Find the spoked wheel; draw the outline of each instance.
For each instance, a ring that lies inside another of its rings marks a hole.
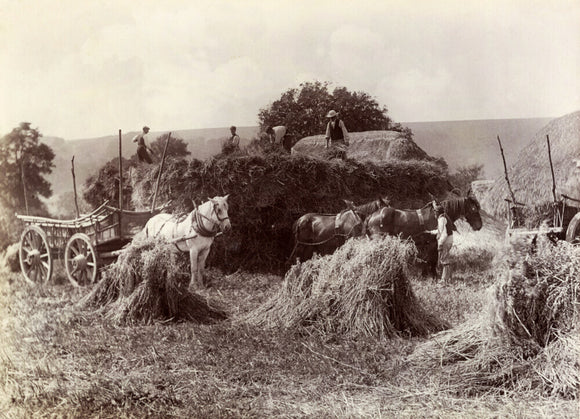
[[[98,264],[96,252],[88,236],[82,233],[77,233],[72,236],[66,244],[65,253],[65,266],[68,279],[74,286],[81,286],[93,284],[96,280],[98,272]]]
[[[580,244],[580,212],[573,217],[568,226],[566,234],[566,241],[578,245]]]
[[[19,257],[21,270],[26,281],[33,285],[46,283],[51,278],[53,266],[53,262],[52,257],[45,232],[39,226],[31,225],[26,228],[22,234],[19,246]]]

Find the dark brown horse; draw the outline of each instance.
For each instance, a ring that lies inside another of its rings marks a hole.
[[[399,235],[403,238],[412,237],[427,230],[433,230],[437,228],[437,221],[434,210],[433,203],[431,202],[420,209],[414,210],[401,210],[391,207],[385,207],[368,216],[365,222],[365,228],[366,234],[372,237],[383,234]],[[476,198],[471,195],[466,197],[449,199],[440,202],[448,216],[454,221],[460,218],[464,218],[475,231],[482,229],[482,221],[480,213],[480,205]]]
[[[295,245],[289,260],[299,259],[303,261],[311,258],[314,253],[329,254],[346,242],[347,238],[361,236],[363,232],[364,222],[367,217],[381,208],[389,205],[388,199],[380,198],[374,201],[356,207],[351,201],[345,201],[349,207],[338,214],[328,214],[308,213],[299,218],[293,225],[293,230]]]

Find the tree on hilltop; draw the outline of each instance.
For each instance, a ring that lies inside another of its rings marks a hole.
[[[267,107],[260,110],[258,114],[260,127],[263,131],[267,126],[286,125],[289,134],[293,135],[296,140],[307,136],[325,133],[327,120],[326,115],[331,108],[339,112],[349,131],[354,132],[395,129],[402,132],[404,128],[399,124],[393,124],[391,118],[387,115],[388,109],[384,106],[380,106],[377,101],[365,92],[350,92],[346,87],[336,87],[331,94],[329,90],[329,82],[316,82],[301,83],[298,88],[292,88],[283,93],[280,98]],[[406,133],[411,136],[410,130]]]

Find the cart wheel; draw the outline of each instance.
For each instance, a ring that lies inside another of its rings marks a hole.
[[[64,259],[65,257],[65,266],[68,279],[75,286],[80,286],[93,284],[96,280],[98,269],[97,254],[88,236],[82,233],[76,233],[68,241],[66,245]]]
[[[566,241],[575,244],[580,244],[580,212],[573,217],[568,226],[566,233]]]
[[[53,266],[52,256],[48,244],[46,233],[39,227],[34,225],[29,225],[22,234],[19,246],[19,257],[21,269],[24,276],[25,280],[31,284],[45,283],[51,278]]]

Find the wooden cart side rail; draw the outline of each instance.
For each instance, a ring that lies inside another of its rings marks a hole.
[[[68,220],[62,220],[36,216],[22,215],[16,214],[17,218],[28,224],[50,225],[53,226],[61,225],[65,228],[67,225],[76,226],[94,222],[95,218],[107,217],[109,211],[108,202],[106,202],[90,213],[76,219]]]

